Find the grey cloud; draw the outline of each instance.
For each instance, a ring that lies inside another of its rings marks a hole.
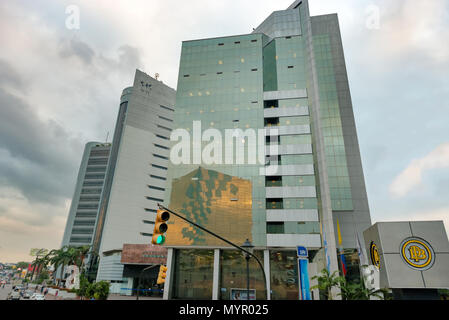
[[[135,72],[135,69],[144,69],[142,59],[142,55],[140,49],[129,45],[122,45],[117,49],[118,57],[114,59],[107,57],[101,55],[99,61],[107,66],[111,71],[126,75],[127,77]]]
[[[141,55],[139,49],[132,47],[128,45],[123,45],[118,49],[119,55],[119,64],[123,67],[121,68],[130,69],[142,68],[142,64]]]
[[[116,59],[108,58],[100,54],[98,56],[89,44],[77,38],[70,39],[64,39],[60,40],[59,56],[64,59],[75,57],[82,61],[87,66],[96,68],[106,64],[110,72],[133,73],[136,68],[143,68],[142,57],[140,50],[138,48],[128,45],[122,45],[117,50],[118,57]]]
[[[60,45],[61,48],[59,53],[60,57],[65,58],[75,56],[83,62],[88,65],[92,63],[94,56],[95,58],[95,53],[93,49],[86,43],[75,38],[69,39],[65,39],[61,40]]]
[[[73,138],[59,125],[53,121],[45,122],[39,119],[38,115],[28,103],[21,98],[11,94],[0,87],[0,185],[11,186],[20,190],[28,200],[33,201],[55,203],[62,203],[67,197],[71,197],[77,168],[83,147],[81,142]]]
[[[0,86],[3,87],[7,86],[11,86],[15,87],[19,89],[24,89],[25,85],[26,85],[24,80],[23,79],[8,63],[3,60],[0,59]]]

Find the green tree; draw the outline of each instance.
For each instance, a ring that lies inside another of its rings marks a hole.
[[[41,277],[40,276],[40,273],[43,271],[47,272],[47,276],[48,275],[48,271],[47,268],[49,263],[51,263],[51,260],[54,255],[56,251],[55,249],[51,250],[45,255],[45,256],[40,259],[38,269],[38,273],[36,277],[37,278]]]
[[[344,279],[344,277],[340,276],[338,272],[339,271],[335,271],[331,274],[326,268],[321,271],[320,275],[312,277],[312,279],[317,279],[318,281],[318,285],[312,286],[311,289],[319,289],[320,291],[324,296],[326,300],[332,300],[332,296],[331,292],[332,288],[337,287],[339,287],[342,282]]]
[[[95,285],[94,283],[90,283],[87,285],[85,297],[88,299],[90,299],[94,298],[95,290]]]
[[[384,299],[387,290],[382,289],[378,290],[379,289],[370,289],[366,287],[363,281],[356,283],[352,283],[348,282],[345,278],[342,278],[340,283],[341,295],[343,300],[370,300],[371,297],[376,297],[380,299]]]
[[[64,268],[65,266],[69,261],[70,260],[67,251],[68,246],[65,246],[59,249],[54,249],[53,254],[50,259],[50,263],[52,263],[54,267],[54,274],[53,281],[54,279],[54,284],[56,284],[57,276],[57,272],[59,267],[62,266],[62,273],[64,272]],[[63,275],[60,277],[63,278]]]
[[[79,269],[81,274],[84,270],[85,257],[90,253],[91,246],[85,245],[87,246],[63,246],[62,248],[53,250],[49,253],[48,261],[54,265],[55,273],[54,281],[56,284],[57,278],[57,272],[59,267],[61,267],[61,278],[59,278],[62,282],[65,278],[64,270],[66,266],[72,265],[76,265]]]
[[[86,256],[90,253],[91,247],[90,245],[86,245],[84,246],[76,247],[76,249],[74,253],[74,261],[75,263],[78,267],[80,271],[81,272],[84,268],[84,264]]]
[[[41,284],[45,281],[49,279],[49,274],[47,270],[45,269],[41,271],[37,277],[37,281],[35,281],[39,284]]]
[[[109,289],[110,285],[108,282],[104,281],[100,281],[100,282],[95,283],[94,288],[94,292],[95,290],[94,296],[95,300],[107,300],[107,298],[109,294]]]
[[[32,269],[31,279],[32,281],[36,268],[37,270],[38,266],[41,262],[41,258],[45,256],[48,252],[48,249],[42,248],[33,248],[31,249],[30,250],[30,255],[35,257],[34,261],[32,263],[33,271]]]
[[[76,289],[76,294],[82,299],[85,297],[87,297],[87,290],[90,283],[84,273],[83,272],[80,276],[80,282],[79,289]]]
[[[17,270],[19,268],[23,270],[24,269],[28,268],[28,265],[31,263],[27,262],[25,262],[21,261],[23,262],[18,262],[16,265]]]

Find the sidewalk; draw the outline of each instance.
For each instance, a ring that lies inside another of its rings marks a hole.
[[[51,294],[47,294],[45,297],[45,300],[79,300],[77,299],[64,299],[63,297],[59,296],[55,296]]]

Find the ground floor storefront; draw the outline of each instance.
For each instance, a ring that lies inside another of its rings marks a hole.
[[[232,300],[246,300],[248,293],[250,300],[299,300],[298,261],[295,249],[257,249],[252,252],[257,258],[249,258],[247,267],[247,260],[242,252],[238,250],[220,248],[206,249],[169,248],[167,263],[168,270],[165,288],[164,299]],[[310,284],[314,286],[315,280],[311,278],[318,274],[319,266],[323,264],[321,255],[318,250],[311,250],[309,259],[308,270]],[[319,299],[319,294],[317,290],[312,290],[313,299]]]

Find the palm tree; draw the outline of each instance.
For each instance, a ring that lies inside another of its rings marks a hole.
[[[61,280],[64,280],[64,270],[65,266],[70,265],[76,265],[79,269],[81,271],[84,265],[85,256],[89,253],[90,246],[87,245],[83,246],[76,247],[72,246],[65,246],[59,250],[55,250],[54,255],[52,261],[55,265],[55,271],[61,265],[62,273]]]
[[[57,250],[53,249],[49,251],[44,257],[40,259],[40,263],[38,269],[38,273],[36,277],[37,278],[39,278],[41,272],[43,268],[46,268],[48,264],[49,263],[51,262],[51,258]]]
[[[54,266],[54,284],[56,284],[57,276],[57,271],[59,266],[62,266],[62,273],[64,272],[64,268],[65,266],[69,261],[67,252],[68,246],[64,246],[60,249],[55,249],[51,258],[50,257],[50,261]],[[62,276],[63,278],[63,273]]]
[[[344,282],[344,277],[340,276],[337,271],[335,271],[331,274],[326,268],[322,270],[320,275],[312,277],[312,279],[317,279],[318,281],[318,285],[316,285],[310,288],[311,289],[317,289],[317,288],[322,292],[326,299],[327,300],[332,300],[332,296],[331,291],[333,287],[341,286],[340,285],[343,280]]]
[[[371,297],[376,297],[380,299],[384,299],[386,290],[382,289],[376,289],[370,288],[372,289],[366,287],[363,281],[361,281],[358,283],[349,283],[343,278],[340,283],[341,295],[344,300],[370,300]]]
[[[31,265],[33,266],[31,277],[31,281],[33,278],[36,267],[40,262],[40,257],[41,257],[47,254],[48,250],[49,249],[41,248],[32,248],[30,251],[30,255],[36,257],[34,261],[33,261]]]
[[[40,273],[42,268],[46,265],[46,261],[43,256],[42,258],[36,258],[32,265],[33,268],[33,272],[30,280],[32,282],[35,271],[37,271],[37,273],[35,279],[37,279]]]
[[[75,263],[78,267],[81,273],[85,260],[87,254],[88,255],[90,253],[91,247],[90,245],[86,245],[82,246],[76,248],[75,258],[76,256]]]

